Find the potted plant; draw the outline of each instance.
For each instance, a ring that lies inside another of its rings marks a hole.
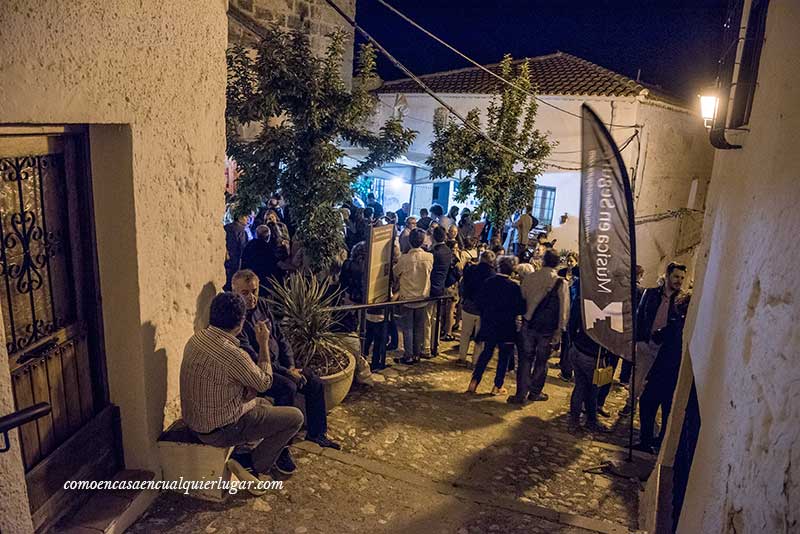
[[[342,402],[351,387],[356,366],[356,359],[347,333],[335,331],[336,319],[330,309],[335,303],[340,293],[332,288],[329,279],[323,279],[305,274],[296,273],[287,277],[283,284],[275,282],[267,298],[271,309],[280,322],[283,334],[293,350],[297,366],[302,368],[309,367],[319,375],[325,386],[325,395],[326,405],[329,410]]]

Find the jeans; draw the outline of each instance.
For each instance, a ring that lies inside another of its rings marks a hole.
[[[393,351],[397,349],[399,345],[399,337],[398,326],[396,321],[393,316],[387,324],[387,350]]]
[[[524,324],[521,332],[522,340],[522,349],[519,356],[519,364],[517,370],[517,389],[516,396],[521,399],[525,399],[529,392],[535,397],[542,393],[547,375],[547,364],[552,348],[552,336],[543,336],[532,331]]]
[[[402,316],[398,318],[403,337],[404,357],[408,359],[416,357],[425,354],[425,333],[428,329],[429,314],[428,316],[429,305],[417,308],[403,306],[401,309]]]
[[[445,335],[452,335],[453,328],[455,321],[456,306],[459,300],[458,293],[458,286],[457,284],[446,289],[446,293],[453,298],[442,303],[443,316],[442,321],[443,330]]]
[[[267,472],[274,464],[283,449],[299,430],[303,422],[303,416],[301,411],[295,407],[272,406],[265,399],[255,398],[256,404],[253,408],[246,412],[235,422],[215,430],[208,434],[196,434],[203,443],[218,447],[228,447],[241,445],[261,440],[251,452],[254,468],[260,472]]]
[[[362,353],[366,356],[369,352],[372,345],[372,362],[374,365],[384,362],[387,345],[387,324],[382,321],[378,322],[374,322],[367,320],[366,323],[364,343]]]
[[[263,395],[273,398],[276,406],[294,406],[297,393],[303,394],[305,398],[307,433],[309,437],[318,437],[324,435],[327,431],[327,412],[324,393],[324,385],[320,378],[309,368],[303,368],[302,373],[307,381],[302,387],[298,387],[294,380],[287,376],[274,372],[273,377],[273,384]]]
[[[479,383],[486,368],[493,355],[495,348],[499,346],[499,358],[494,383],[495,387],[500,388],[503,386],[509,359],[513,357],[513,353],[515,344],[511,342],[485,341],[482,352],[481,352],[473,372],[472,379]]]
[[[585,405],[587,421],[589,423],[597,421],[597,406],[598,388],[593,383],[594,370],[596,367],[596,356],[587,355],[573,346],[570,350],[574,372],[575,383],[570,401],[570,417],[575,420],[580,419],[581,410]]]
[[[654,429],[657,412],[660,405],[662,414],[660,436],[664,435],[669,415],[671,411],[673,396],[677,382],[676,378],[664,380],[661,376],[650,376],[639,401],[640,427],[640,443],[645,446],[652,446],[654,441]]]
[[[632,372],[633,364],[629,361],[623,359],[621,368],[620,377],[620,383],[625,384],[629,384]]]
[[[416,353],[417,356],[422,355],[431,355],[431,336],[435,333],[433,332],[435,325],[434,316],[436,315],[437,303],[435,302],[430,302],[424,307],[419,309],[424,310],[426,314],[426,325],[423,331],[423,344],[420,352]]]
[[[462,310],[462,326],[460,334],[459,353],[459,359],[466,362],[469,349],[470,341],[476,337],[480,326],[480,316],[472,314]],[[480,355],[482,348],[482,343],[477,341],[475,343],[474,355]],[[473,361],[477,359],[477,356],[473,356]]]
[[[562,332],[562,340],[560,345],[559,358],[559,365],[562,377],[571,378],[573,375],[573,369],[570,354],[570,340],[567,331]]]

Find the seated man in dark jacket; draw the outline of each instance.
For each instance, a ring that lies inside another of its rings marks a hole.
[[[498,273],[484,282],[477,296],[477,301],[480,312],[480,328],[477,339],[485,344],[477,362],[467,392],[475,393],[485,370],[494,353],[495,348],[499,348],[499,358],[492,395],[498,395],[507,393],[503,385],[508,363],[513,354],[517,337],[517,317],[525,312],[525,303],[519,285],[510,279],[516,262],[516,257],[504,257],[499,262]]]
[[[469,264],[465,267],[462,282],[462,326],[459,345],[459,363],[467,363],[467,356],[471,339],[476,339],[480,326],[480,310],[478,306],[477,299],[484,282],[495,274],[495,255],[492,251],[488,250],[482,253],[478,264]],[[482,344],[476,340],[473,362],[482,351]]]
[[[234,275],[232,281],[233,292],[242,296],[247,306],[247,310],[243,329],[238,336],[241,348],[250,354],[252,358],[257,358],[260,348],[255,333],[255,323],[264,322],[270,330],[269,347],[272,361],[273,377],[272,387],[263,395],[274,398],[276,406],[294,406],[296,393],[304,394],[306,403],[307,425],[306,439],[325,447],[340,449],[340,445],[327,437],[327,415],[323,384],[319,377],[310,368],[296,369],[292,350],[281,333],[279,323],[273,319],[265,299],[258,297],[259,279],[253,271],[241,270]]]

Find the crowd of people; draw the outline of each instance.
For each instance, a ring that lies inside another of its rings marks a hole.
[[[343,304],[364,302],[367,253],[371,228],[376,225],[396,225],[390,298],[397,304],[367,311],[362,346],[363,356],[372,351],[371,370],[387,367],[385,353],[401,348],[394,363],[408,365],[436,357],[431,349],[433,340],[457,341],[458,364],[473,369],[466,394],[477,394],[483,375],[496,352],[498,359],[490,395],[508,395],[507,402],[519,407],[547,399],[546,381],[550,358],[559,357],[559,378],[574,383],[569,412],[571,428],[607,433],[605,401],[612,385],[598,383],[595,370],[611,367],[615,370],[621,358],[609,353],[584,332],[581,317],[578,257],[573,251],[558,253],[535,217],[525,212],[516,214],[504,228],[494,229],[465,208],[452,207],[447,213],[438,203],[413,215],[407,203],[396,212],[386,212],[371,194],[363,208],[353,204],[341,208],[343,237],[348,249],[326,275],[336,284]],[[292,240],[293,224],[282,198],[276,194],[258,213],[242,216],[226,224],[226,290],[213,298],[209,327],[196,333],[187,343],[181,370],[181,401],[184,420],[203,442],[219,446],[238,446],[228,465],[240,479],[253,480],[261,473],[291,474],[296,467],[287,446],[304,423],[304,415],[294,405],[298,392],[306,398],[306,438],[324,447],[340,448],[327,435],[327,411],[322,383],[313,370],[297,368],[292,349],[281,334],[280,320],[272,315],[264,295],[271,283],[279,282],[290,272],[303,270],[303,249]],[[640,449],[651,451],[660,443],[654,432],[656,414],[661,407],[663,433],[677,379],[688,296],[682,289],[687,267],[671,262],[657,287],[639,290],[636,340],[639,346],[633,397],[640,399]],[[630,383],[634,367],[623,359],[620,384]],[[516,391],[511,395],[504,386],[507,372],[516,372]],[[630,403],[620,415],[630,415]],[[358,329],[358,320],[345,328]],[[639,282],[645,273],[639,268]]]

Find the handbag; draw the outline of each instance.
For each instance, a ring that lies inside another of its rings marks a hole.
[[[602,349],[599,347],[598,352],[596,366],[594,370],[592,382],[594,386],[601,387],[609,384],[613,381],[614,367],[612,366],[608,366],[600,367],[600,356]]]

